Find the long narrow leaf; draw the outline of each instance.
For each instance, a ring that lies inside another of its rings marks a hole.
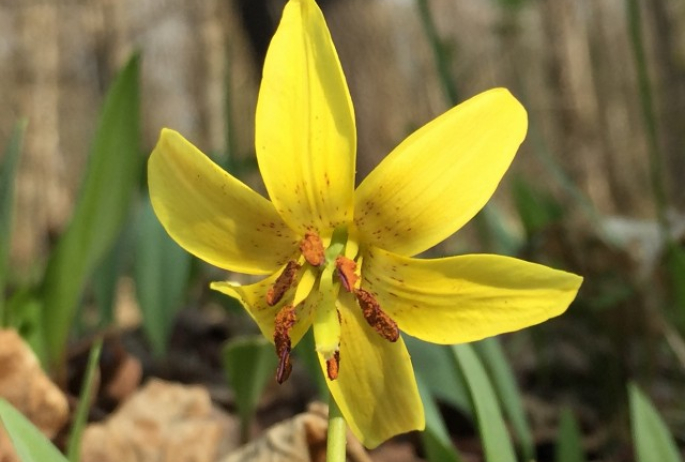
[[[429,462],[461,462],[461,459],[449,436],[442,417],[427,384],[422,380],[420,376],[416,376],[419,390],[424,407],[426,425],[425,429],[421,434],[422,442],[426,453],[426,457]]]
[[[634,383],[628,385],[632,432],[638,462],[681,462],[676,445],[667,427],[649,400]]]
[[[142,158],[139,151],[139,112],[138,57],[134,56],[120,73],[107,96],[73,218],[50,258],[44,279],[43,294],[45,304],[44,319],[46,341],[51,366],[55,367],[59,365],[63,357],[65,346],[74,315],[85,285],[94,268],[115,241],[122,228],[129,211],[131,201],[142,171]]]
[[[586,462],[579,428],[577,422],[569,408],[565,408],[562,412],[560,420],[558,441],[556,447],[556,453],[555,462]]]
[[[189,276],[191,259],[190,255],[186,252],[171,239],[159,222],[149,201],[146,199],[137,222],[134,268],[137,295],[143,319],[143,327],[155,353],[159,356],[165,354],[175,315],[182,305],[183,297]]]
[[[259,400],[265,387],[269,380],[274,380],[274,374],[277,364],[277,360],[272,344],[262,337],[263,336],[236,339],[228,343],[223,351],[223,363],[227,378],[235,394],[235,401],[241,420],[241,434],[243,441],[247,441],[249,425],[256,409]]]
[[[405,342],[410,353],[416,376],[425,386],[430,395],[437,399],[453,406],[468,415],[473,415],[470,397],[465,383],[455,366],[450,348],[445,346],[428,343],[409,336],[404,336]]]
[[[4,426],[13,444],[15,450],[19,458],[23,462],[67,462],[67,460],[36,427],[9,403],[3,399],[0,399],[0,420]]]
[[[535,458],[533,439],[527,420],[514,374],[502,349],[498,338],[489,338],[473,344],[473,345],[487,371],[499,398],[499,401],[515,432],[518,437],[524,461],[529,461]]]
[[[3,158],[3,162],[0,168],[0,325],[4,325],[6,321],[4,309],[4,292],[7,279],[7,273],[14,207],[14,179],[20,155],[25,129],[27,124],[24,119],[16,124],[11,137],[4,154]]]
[[[515,462],[516,458],[510,436],[507,431],[493,386],[489,379],[485,370],[470,344],[454,345],[452,351],[456,362],[463,375],[468,386],[474,410],[478,421],[478,426],[487,462]]]

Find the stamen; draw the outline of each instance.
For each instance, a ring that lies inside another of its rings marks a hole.
[[[353,290],[356,283],[359,277],[355,272],[356,268],[356,262],[342,255],[337,257],[335,262],[338,274],[343,286],[346,291],[350,292]]]
[[[358,302],[363,312],[364,317],[370,326],[374,328],[382,337],[392,342],[396,342],[399,337],[399,329],[395,321],[388,316],[381,308],[375,297],[369,292],[363,289],[356,289],[354,292]]]
[[[287,380],[292,370],[292,365],[290,361],[291,342],[290,335],[290,331],[296,321],[295,308],[291,305],[286,305],[276,314],[275,322],[274,341],[279,362],[276,374],[276,380],[280,385]]]
[[[289,261],[282,273],[279,275],[274,284],[267,292],[266,297],[266,301],[269,306],[275,306],[282,298],[291,286],[292,286],[298,271],[302,267],[295,261]]]
[[[306,261],[312,265],[317,267],[321,265],[325,262],[324,248],[322,240],[316,232],[311,231],[307,231],[304,238],[300,244],[300,249]]]
[[[328,378],[331,380],[336,380],[338,376],[340,359],[339,351],[334,352],[334,356],[326,361]]]

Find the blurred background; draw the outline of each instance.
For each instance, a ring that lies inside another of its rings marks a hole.
[[[578,299],[564,317],[505,340],[504,349],[516,373],[540,452],[554,430],[558,407],[569,404],[577,412],[586,438],[585,447],[603,460],[625,460],[616,435],[625,434],[626,382],[635,379],[648,391],[681,446],[685,443],[685,252],[685,128],[685,3],[678,0],[473,0],[320,0],[348,81],[358,120],[358,181],[412,131],[459,102],[491,87],[505,86],[524,103],[531,117],[528,136],[491,204],[466,228],[430,255],[484,251],[506,253],[571,271],[586,277]],[[10,284],[23,285],[38,282],[54,243],[69,224],[107,88],[133,52],[140,51],[141,156],[148,156],[162,127],[172,127],[224,165],[240,166],[239,177],[261,189],[254,159],[254,115],[262,61],[285,0],[117,0],[0,0],[0,146],[6,146],[17,119],[29,119],[16,179],[16,202],[10,249]]]

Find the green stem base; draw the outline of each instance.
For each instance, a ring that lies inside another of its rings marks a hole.
[[[346,422],[333,396],[329,393],[329,415],[328,422],[327,445],[327,451],[326,462],[346,462]]]

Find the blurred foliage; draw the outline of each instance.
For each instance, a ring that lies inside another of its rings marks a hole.
[[[667,427],[649,400],[636,385],[631,383],[629,389],[632,430],[636,449],[638,462],[678,462],[682,460],[678,453],[675,443]]]
[[[583,449],[581,433],[572,411],[568,408],[563,408],[560,419],[558,441],[556,447],[555,462],[585,462],[586,460]]]
[[[226,344],[223,350],[223,366],[228,382],[231,386],[236,396],[236,403],[241,422],[241,441],[247,442],[249,434],[249,427],[264,389],[269,380],[273,380],[275,370],[278,362],[274,352],[274,346],[261,335],[254,337],[233,339]]]
[[[79,462],[80,458],[81,441],[84,430],[88,422],[89,409],[97,386],[95,377],[98,372],[98,367],[103,345],[103,340],[101,336],[93,344],[90,351],[87,365],[82,385],[78,403],[74,416],[67,446],[67,457],[70,462]]]
[[[185,298],[190,272],[191,256],[170,238],[157,219],[149,200],[145,200],[138,215],[134,265],[134,273],[137,297],[143,319],[143,326],[155,354],[162,356],[166,351],[176,312],[180,309]]]
[[[43,333],[46,339],[45,350],[37,352],[53,369],[60,368],[65,357],[66,342],[86,283],[97,265],[117,239],[129,215],[133,196],[138,185],[143,166],[139,145],[139,91],[138,86],[139,56],[134,56],[124,68],[110,90],[106,99],[79,197],[71,222],[57,244],[48,262],[41,293],[43,301],[43,325],[47,327]]]

